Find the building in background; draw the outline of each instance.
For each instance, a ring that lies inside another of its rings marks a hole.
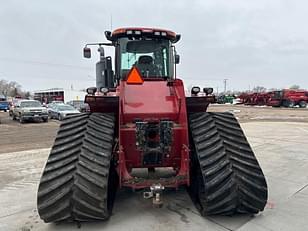
[[[80,91],[68,89],[58,88],[53,88],[51,89],[34,91],[34,98],[35,100],[39,100],[41,103],[45,103],[47,104],[53,101],[62,101],[65,103],[69,102],[67,101],[78,100],[84,100],[86,93],[85,91]]]

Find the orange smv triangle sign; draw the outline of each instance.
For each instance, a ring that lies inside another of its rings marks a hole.
[[[128,75],[126,82],[129,84],[143,84],[144,80],[142,78],[138,69],[134,66],[133,66]]]

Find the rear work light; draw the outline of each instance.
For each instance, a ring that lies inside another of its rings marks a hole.
[[[207,95],[214,93],[213,92],[213,88],[203,88],[203,92]]]
[[[88,94],[93,95],[96,93],[97,89],[96,87],[89,87],[91,88],[87,88],[86,91]]]
[[[200,91],[200,87],[199,86],[195,86],[193,87],[192,87],[191,91],[191,95],[196,96],[197,96]]]

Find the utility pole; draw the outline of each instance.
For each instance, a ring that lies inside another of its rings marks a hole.
[[[224,93],[226,93],[227,87],[227,80],[229,79],[225,79],[223,80],[224,84]]]

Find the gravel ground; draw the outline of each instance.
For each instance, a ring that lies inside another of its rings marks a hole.
[[[45,224],[39,219],[36,209],[36,195],[38,182],[59,125],[58,121],[52,120],[47,123],[38,122],[21,124],[9,118],[8,113],[0,112],[0,231],[16,230],[20,231],[53,230],[126,230],[217,230],[221,231],[236,230],[240,231],[249,230],[307,230],[308,180],[307,170],[308,164],[307,150],[308,118],[308,109],[293,109],[262,107],[254,107],[238,105],[211,105],[208,111],[229,111],[234,113],[240,122],[259,160],[267,179],[269,188],[269,202],[264,212],[254,217],[247,216],[225,217],[201,217],[192,204],[185,190],[166,192],[165,196],[166,204],[164,208],[160,210],[153,209],[150,202],[143,199],[141,193],[133,193],[122,189],[117,195],[113,216],[109,222],[93,223],[84,224],[80,229],[74,224],[61,225]]]
[[[45,224],[38,216],[36,206],[36,194],[40,175],[49,153],[49,149],[39,149],[9,153],[1,153],[0,161],[0,231],[65,231],[69,230],[84,231],[97,231],[101,230],[116,231],[180,231],[193,230],[198,231],[202,230],[217,231],[249,231],[253,230],[260,231],[306,231],[308,226],[308,152],[308,145],[307,141],[308,129],[308,123],[282,122],[252,122],[241,124],[244,130],[264,172],[268,184],[269,192],[268,204],[263,212],[255,216],[246,215],[229,217],[221,216],[201,217],[191,201],[185,189],[175,190],[166,190],[163,195],[164,205],[162,209],[154,209],[150,200],[143,199],[141,191],[134,192],[122,189],[117,193],[112,218],[107,222],[92,222],[82,223],[79,229],[76,223],[62,224]]]
[[[22,124],[16,121],[14,121],[9,117],[8,112],[0,112],[0,134],[1,140],[0,153],[4,153],[41,148],[50,148],[52,144],[59,126],[59,121],[55,120],[51,120],[47,123],[37,122],[30,122]],[[238,119],[241,123],[247,122],[268,121],[291,122],[308,122],[308,109],[292,108],[294,109],[265,107],[257,107],[238,105],[211,105],[208,110],[218,112],[229,111],[235,114]]]
[[[235,114],[238,119],[241,123],[248,122],[268,121],[273,122],[308,122],[308,108],[303,109],[301,108],[276,108],[264,106],[256,106],[234,105],[218,105],[214,104],[209,106],[209,111],[220,112],[229,111]]]
[[[13,121],[11,117],[9,117],[8,112],[0,112],[0,122],[1,120],[0,129],[0,153],[5,153],[26,150],[44,148],[51,147],[57,131],[59,124],[59,122],[55,120],[52,120],[47,123],[39,122],[27,122],[21,125],[18,121]]]

